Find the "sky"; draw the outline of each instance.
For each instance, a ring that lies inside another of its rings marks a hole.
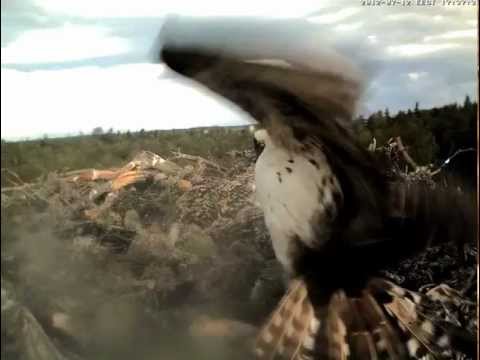
[[[361,108],[364,115],[388,107],[391,113],[413,107],[417,100],[423,109],[455,102],[462,102],[467,94],[477,100],[477,7],[473,5],[445,5],[437,0],[434,6],[363,6],[361,0],[297,0],[290,2],[247,0],[238,1],[208,0],[1,0],[1,138],[9,140],[91,132],[97,126],[123,131],[233,125],[243,124],[248,121],[244,115],[200,91],[174,80],[162,64],[151,63],[150,50],[167,14],[198,16],[254,16],[282,18],[302,18],[318,27],[319,31],[369,74],[368,85]]]

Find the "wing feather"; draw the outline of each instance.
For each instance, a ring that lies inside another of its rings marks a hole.
[[[363,87],[363,80],[355,66],[347,59],[319,45],[318,39],[310,36],[316,29],[309,27],[298,37],[293,36],[304,23],[274,23],[263,20],[205,19],[178,18],[165,24],[160,55],[168,67],[228,100],[248,113],[265,128],[276,145],[289,151],[297,148],[304,152],[310,144],[320,147],[340,187],[343,206],[335,213],[328,229],[329,237],[323,244],[307,249],[304,253],[310,256],[295,273],[301,277],[316,271],[319,277],[306,283],[301,279],[294,280],[284,298],[260,332],[255,350],[259,358],[273,359],[279,356],[290,360],[305,359],[392,359],[417,358],[425,356],[440,357],[450,350],[453,330],[429,316],[421,296],[381,279],[373,279],[366,287],[355,293],[349,287],[350,272],[338,267],[339,260],[360,271],[350,276],[363,281],[380,269],[427,246],[434,235],[437,242],[456,241],[474,238],[476,227],[474,205],[468,193],[460,197],[457,191],[433,191],[429,188],[411,187],[399,194],[389,188],[389,179],[370,153],[359,144],[353,132],[352,121]],[[401,209],[390,209],[398,196]],[[319,290],[321,301],[315,298],[317,291],[308,293],[312,287]],[[323,281],[319,276],[330,276],[324,270],[336,273]],[[452,203],[458,211],[451,213]],[[284,47],[285,41],[292,45]]]
[[[358,293],[351,294],[341,289],[326,294],[328,301],[312,301],[311,296],[317,296],[315,292],[309,295],[307,283],[302,279],[293,280],[286,294],[259,333],[256,344],[255,351],[258,359],[313,360],[338,360],[351,359],[370,360],[391,359],[395,360],[410,359],[439,359],[452,357],[451,341],[452,331],[461,331],[458,326],[444,324],[425,315],[423,295],[403,289],[386,280],[375,278],[370,281],[365,288]]]
[[[277,307],[258,334],[255,346],[255,353],[258,359],[272,359],[279,355],[287,359],[300,359],[301,347],[305,338],[307,337],[313,312],[312,307],[308,299],[306,287],[303,281],[296,279],[291,282],[286,294],[282,299]]]

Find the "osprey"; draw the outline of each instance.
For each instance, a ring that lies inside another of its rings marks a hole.
[[[352,120],[364,86],[362,74],[353,63],[330,48],[326,40],[319,37],[316,28],[302,21],[228,18],[196,18],[171,17],[165,22],[154,50],[156,56],[175,72],[233,103],[261,125],[254,138],[265,146],[256,162],[255,175],[256,190],[276,256],[291,279],[287,293],[259,333],[255,349],[256,357],[263,359],[395,359],[452,356],[452,350],[475,351],[475,341],[457,328],[429,315],[427,300],[424,296],[404,289],[378,276],[378,271],[434,243],[472,240],[475,230],[472,199],[454,190],[394,184],[369,152],[358,143],[352,130]]]

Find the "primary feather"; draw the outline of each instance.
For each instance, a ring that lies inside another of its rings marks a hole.
[[[277,258],[294,280],[288,292],[260,333],[256,349],[257,356],[263,359],[397,359],[448,356],[455,331],[427,315],[428,309],[421,296],[374,277],[378,271],[436,242],[474,240],[475,228],[473,198],[454,189],[428,188],[421,185],[394,184],[369,152],[357,142],[351,124],[364,85],[360,71],[349,61],[326,46],[326,40],[317,36],[314,28],[301,21],[268,21],[264,19],[209,19],[175,18],[167,20],[159,40],[158,53],[169,68],[232,102],[261,124],[263,129],[255,135],[265,145],[256,163],[255,177],[256,189]]]

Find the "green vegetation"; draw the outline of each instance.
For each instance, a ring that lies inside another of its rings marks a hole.
[[[366,147],[374,136],[379,146],[381,146],[392,137],[400,136],[407,147],[410,155],[421,165],[433,164],[439,166],[446,159],[460,149],[476,148],[477,103],[472,103],[467,95],[463,105],[453,104],[426,110],[420,110],[417,102],[413,110],[402,111],[391,117],[387,108],[384,112],[379,111],[367,118],[360,118],[356,123],[356,129],[362,142]],[[465,152],[449,165],[448,171],[473,185],[476,180],[476,152]]]
[[[17,142],[8,142],[2,141],[1,158],[2,169],[8,169],[16,173],[23,181],[28,182],[54,171],[63,171],[90,168],[107,168],[125,165],[137,153],[142,150],[151,151],[165,157],[169,157],[175,151],[201,156],[208,159],[213,159],[221,165],[225,161],[232,158],[225,153],[234,149],[239,151],[252,147],[252,140],[251,135],[247,127],[239,128],[205,128],[182,130],[154,131],[141,131],[134,133],[116,133],[111,130],[105,133],[99,128],[95,128],[91,135],[54,139],[44,138],[40,140]],[[1,187],[13,185],[7,173],[2,170]]]
[[[44,138],[40,140],[19,142],[2,142],[1,169],[8,169],[15,172],[24,181],[28,182],[54,171],[61,171],[86,168],[106,168],[124,165],[136,153],[141,150],[149,150],[167,158],[175,151],[198,155],[222,164],[232,158],[225,153],[232,150],[244,150],[252,147],[252,139],[247,127],[218,128],[158,131],[141,131],[134,133],[120,133],[110,129],[105,132],[99,126],[88,135],[57,139]],[[438,165],[460,148],[476,147],[476,125],[477,103],[472,103],[468,96],[462,105],[453,104],[427,110],[420,110],[418,102],[413,109],[400,112],[394,116],[390,115],[388,109],[376,113],[367,118],[359,118],[355,123],[355,128],[361,141],[366,147],[375,136],[378,146],[382,146],[391,137],[400,136],[412,157],[420,164],[431,164]],[[476,155],[473,151],[457,157],[449,166],[451,171],[473,184],[475,180]],[[13,185],[5,171],[2,171],[1,184],[5,186]]]

